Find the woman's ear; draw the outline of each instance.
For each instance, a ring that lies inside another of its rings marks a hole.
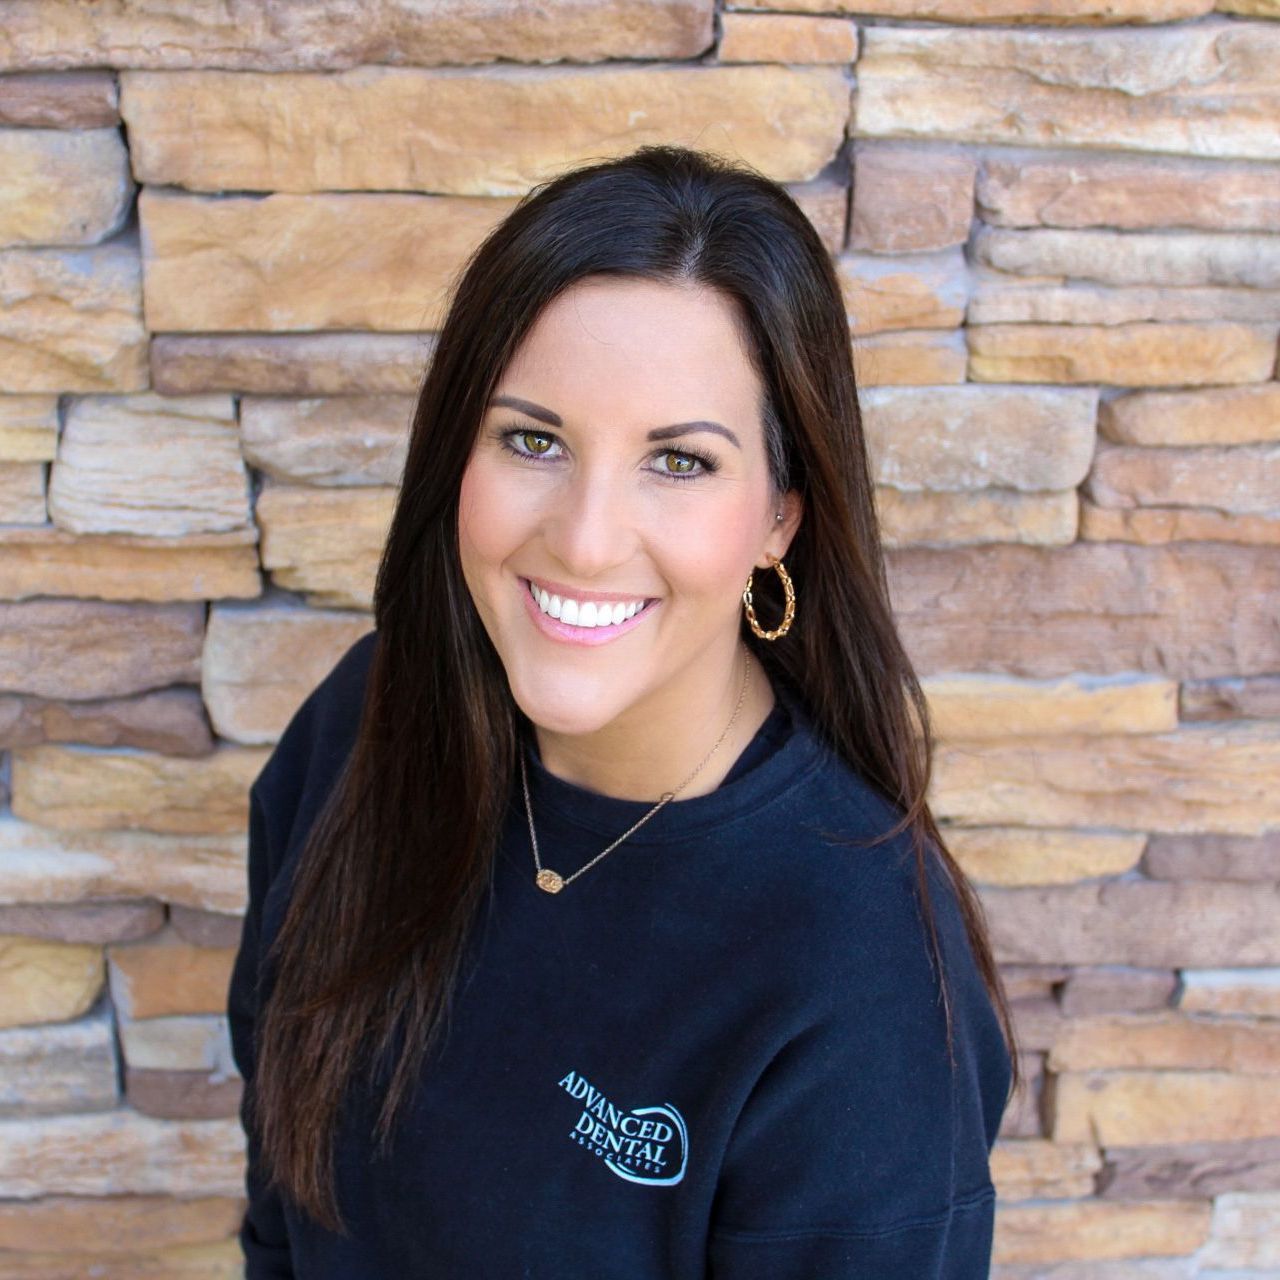
[[[759,568],[770,567],[769,554],[784,560],[803,515],[803,500],[798,490],[790,489],[771,509],[771,527],[768,531],[762,553],[756,563]],[[779,512],[782,518],[777,519]]]

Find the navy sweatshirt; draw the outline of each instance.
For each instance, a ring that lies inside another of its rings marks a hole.
[[[719,788],[674,802],[558,895],[538,889],[520,785],[514,785],[493,879],[468,946],[449,1036],[427,1059],[388,1156],[376,1157],[372,1132],[378,1100],[357,1084],[340,1112],[336,1145],[337,1196],[352,1235],[328,1233],[263,1183],[251,1135],[241,1239],[249,1280],[489,1280],[977,1280],[988,1277],[995,1203],[988,1162],[1009,1088],[1010,1061],[943,870],[933,862],[929,887],[951,985],[956,1065],[948,1065],[943,1008],[917,900],[915,864],[906,835],[868,849],[841,842],[883,832],[897,813],[816,737],[804,708],[779,688],[777,705]],[[375,631],[355,643],[297,711],[251,789],[248,910],[227,998],[234,1057],[247,1084],[253,1078],[255,1013],[271,982],[258,965],[279,926],[301,844],[352,743]],[[542,765],[532,733],[524,741],[542,862],[566,876],[584,865],[652,806],[603,796],[559,778]]]

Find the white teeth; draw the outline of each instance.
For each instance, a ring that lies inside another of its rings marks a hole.
[[[586,627],[598,627],[615,626],[632,617],[644,607],[644,601],[601,603],[591,601],[580,602],[567,598],[563,599],[530,582],[529,590],[542,612],[571,625]]]

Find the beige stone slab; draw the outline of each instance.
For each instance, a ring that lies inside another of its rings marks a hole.
[[[101,1001],[94,1011],[74,1021],[9,1027],[0,1032],[0,1116],[51,1114],[108,1110],[116,1105],[119,1095],[113,1025],[109,1005]],[[13,1220],[7,1206],[0,1203],[0,1250],[11,1247],[8,1227]]]
[[[226,190],[292,192],[349,190],[416,191],[461,195],[518,196],[557,173],[586,162],[625,154],[645,143],[678,142],[746,162],[780,182],[814,179],[839,151],[848,119],[851,87],[841,68],[760,66],[667,66],[636,64],[562,68],[424,69],[368,65],[329,74],[122,71],[120,112],[129,130],[131,163],[138,181],[209,192]]]
[[[1252,1075],[1280,1075],[1280,1023],[1234,1018],[1190,1016],[1183,1010],[1163,1010],[1157,1012],[1102,1015],[1066,1018],[1050,1050],[1049,1069],[1057,1072],[1117,1070],[1206,1070]]]
[[[1265,717],[1280,717],[1280,675],[1248,678],[1183,682],[1180,697],[1180,715],[1187,720],[1216,720]],[[1277,833],[1272,855],[1276,860],[1276,870],[1280,873],[1280,833]]]
[[[349,10],[275,5],[271,0],[240,0],[234,10],[193,8],[182,0],[159,0],[88,11],[75,0],[6,0],[6,45],[0,52],[0,67],[11,69],[105,64],[114,67],[188,68],[210,66],[271,71],[294,68],[332,70],[367,63],[483,63],[503,59],[532,62],[589,61],[612,58],[692,58],[708,49],[713,41],[711,0],[646,0],[624,3],[571,0],[540,8],[505,0],[434,0],[426,6],[413,0],[365,0],[355,21]]]
[[[241,941],[243,922],[238,916],[223,912],[208,911],[171,903],[168,912],[170,924],[179,937],[195,946],[208,947],[237,947]]]
[[[15,523],[41,525],[46,522],[46,468],[42,462],[16,463],[0,462],[0,523]]]
[[[1001,1205],[997,1212],[1003,1212],[1003,1205],[1021,1200],[1085,1197],[1092,1193],[1095,1175],[1102,1169],[1101,1153],[1090,1143],[1056,1143],[1041,1139],[997,1141],[990,1153],[991,1176]]]
[[[1080,538],[1089,541],[1110,541],[1157,545],[1189,541],[1268,545],[1280,544],[1280,518],[1263,515],[1240,515],[1217,510],[1180,507],[1151,507],[1124,509],[1101,507],[1086,500],[1080,503]]]
[[[1138,866],[1146,837],[1136,833],[1036,829],[1021,827],[989,827],[971,828],[949,827],[945,833],[946,845],[969,878],[979,883],[1009,886],[1067,884],[1100,877],[1120,875]]]
[[[969,289],[968,272],[962,249],[954,248],[932,253],[892,255],[848,252],[837,257],[835,265],[853,335],[862,336],[893,330],[954,329],[963,322]]]
[[[227,992],[237,947],[195,947],[182,939],[170,928],[141,941],[110,944],[106,950],[108,980],[113,1002],[123,1017],[145,1019],[184,1014],[220,1014],[226,1011]]]
[[[105,899],[129,899],[154,895],[170,903],[231,914],[242,914],[246,906],[247,826],[227,834],[159,834],[137,830],[115,831],[64,830],[28,823],[8,813],[0,815],[0,903],[74,904]]]
[[[1181,228],[1205,230],[1280,231],[1280,173],[1273,165],[1194,160],[1164,156],[1108,155],[1066,152],[1048,156],[1027,150],[985,154],[977,172],[976,194],[979,216],[990,225],[1014,227],[1107,227],[1122,230]]]
[[[0,600],[26,601],[41,597],[60,596],[135,603],[257,598],[262,592],[257,528],[171,537],[151,537],[132,535],[79,535],[58,528],[0,527]]]
[[[1280,442],[1280,384],[1272,382],[1256,386],[1219,388],[1187,391],[1157,391],[1135,392],[1104,401],[1099,407],[1098,422],[1100,434],[1113,443],[1164,446],[1225,445]]]
[[[1085,487],[1085,494],[1097,505],[1113,508],[1156,507],[1198,507],[1234,515],[1272,515],[1280,522],[1280,443],[1246,445],[1185,447],[1162,447],[1105,445],[1097,451]]]
[[[1242,288],[1134,286],[1117,288],[1076,282],[1060,285],[1008,284],[1009,276],[977,272],[966,317],[970,324],[1026,323],[1096,325],[1118,325],[1139,322],[1193,322],[1230,321],[1251,324],[1266,324],[1280,319],[1280,291]]]
[[[885,386],[933,386],[964,383],[968,363],[963,330],[951,331],[912,330],[899,332],[877,333],[855,338],[853,345],[855,375],[860,387]]]
[[[200,1119],[238,1116],[244,1097],[244,1082],[238,1077],[220,1079],[201,1071],[135,1069],[126,1063],[124,1072],[127,1097],[130,1105],[143,1114],[172,1119]]]
[[[1150,547],[1119,543],[1079,543],[1062,549],[998,545],[943,549],[910,548],[890,551],[887,557],[895,614],[913,660],[921,674],[951,671],[999,671],[1036,678],[1087,672],[1099,674],[1146,671],[1181,678],[1255,675],[1280,670],[1280,643],[1275,624],[1275,600],[1280,597],[1280,566],[1270,548],[1189,543]]]
[[[1036,826],[1106,826],[1129,830],[1222,832],[1254,835],[1280,822],[1280,804],[1272,784],[1280,762],[1280,726],[1263,721],[1219,725],[1191,724],[1168,733],[1046,736],[995,742],[940,743],[934,762],[933,802],[936,813],[964,825],[1017,824]]]
[[[202,760],[186,760],[143,751],[69,747],[51,744],[17,749],[12,754],[11,808],[15,816],[50,827],[91,830],[136,829],[179,835],[232,834],[243,831],[248,819],[248,789],[269,754],[265,749],[224,745]]]
[[[967,24],[1034,24],[1038,26],[1062,26],[1080,24],[1155,23],[1197,17],[1212,11],[1212,0],[1011,0],[822,0],[821,8],[825,11],[895,19]],[[815,0],[734,0],[736,9],[809,10],[818,7]],[[1271,0],[1239,0],[1243,3],[1267,3]]]
[[[98,243],[120,228],[128,212],[135,188],[129,172],[129,159],[122,136],[116,127],[77,130],[0,128],[0,169],[6,176],[0,191],[0,245],[77,245]]]
[[[75,400],[69,406],[50,480],[49,513],[56,526],[78,534],[132,534],[165,537],[232,530],[251,526],[249,483],[242,456],[234,403],[229,396],[163,397],[147,393],[128,397],[93,396]]]
[[[54,395],[0,395],[0,463],[52,461],[56,453],[59,424],[58,409],[58,397]]]
[[[213,740],[199,693],[187,687],[151,691],[130,697],[73,701],[65,699],[42,699],[21,695],[0,694],[0,747],[28,746],[43,742],[72,742],[96,746],[133,746],[174,755],[199,756],[213,750]]]
[[[1207,1203],[1191,1205],[1175,1201],[1128,1204],[1084,1199],[1056,1204],[1012,1205],[997,1217],[992,1250],[993,1261],[1008,1263],[1092,1262],[1113,1259],[1140,1259],[1162,1255],[1178,1257],[1196,1252],[1209,1238],[1211,1209]]]
[[[925,253],[965,244],[969,239],[974,207],[974,186],[977,162],[973,155],[953,149],[925,148],[907,145],[863,142],[855,150],[850,230],[850,247],[872,253]]]
[[[220,1241],[237,1233],[243,1214],[243,1197],[198,1196],[182,1198],[168,1195],[112,1195],[99,1197],[50,1195],[27,1201],[12,1200],[0,1203],[0,1249],[23,1253],[39,1253],[55,1240],[62,1254],[105,1255],[112,1258],[167,1246]]]
[[[118,93],[114,74],[104,69],[60,72],[29,72],[24,74],[0,76],[0,125],[32,128],[89,129],[119,124]]]
[[[1228,1193],[1215,1198],[1209,1240],[1199,1257],[1203,1267],[1230,1269],[1254,1268],[1263,1273],[1268,1269],[1280,1269],[1280,1190],[1267,1192],[1246,1192]]]
[[[159,331],[364,329],[415,333],[440,326],[454,274],[512,202],[403,194],[277,194],[264,197],[206,198],[148,189],[141,191],[138,204],[146,249],[145,293],[148,324]]]
[[[1031,492],[1072,489],[1087,476],[1095,445],[1096,390],[1088,388],[965,386],[949,387],[864,387],[858,401],[876,483],[902,490],[936,491],[1005,488]]]
[[[1124,966],[1094,966],[1073,969],[1060,989],[1059,998],[1060,1007],[1068,1019],[1105,1014],[1138,1013],[1169,1008],[1174,1002],[1178,979],[1177,973],[1171,969],[1143,969]]]
[[[1150,841],[1143,860],[1143,873],[1157,879],[1203,879],[1249,881],[1280,881],[1280,828],[1257,837],[1197,834],[1191,835],[1158,835]]]
[[[1212,1196],[1250,1190],[1274,1190],[1276,1170],[1280,1167],[1280,1138],[1264,1138],[1235,1141],[1183,1143],[1109,1148],[1099,1193],[1113,1199],[1172,1199],[1202,1201]]]
[[[329,489],[267,484],[257,498],[257,518],[262,531],[262,563],[276,586],[306,593],[309,604],[337,608],[371,609],[374,577],[399,491],[393,487]]]
[[[210,719],[221,738],[253,744],[275,743],[296,710],[354,642],[374,628],[371,616],[364,612],[300,608],[294,602],[251,606],[215,604],[210,611],[201,678],[202,692]]]
[[[1274,325],[1142,323],[1107,326],[1028,324],[971,325],[966,329],[971,380],[985,382],[1106,383],[1117,387],[1187,386],[1258,382],[1269,379],[1276,363],[1276,341],[1280,328]]]
[[[1262,160],[1280,157],[1280,133],[1274,128],[1280,85],[1272,73],[1280,48],[1280,29],[1270,24],[1214,19],[1148,30],[1078,31],[975,30],[873,26],[864,29],[853,133],[858,136],[920,137],[1030,146],[1078,147]]]
[[[324,397],[243,397],[240,402],[240,437],[245,460],[277,481],[317,485],[397,485],[401,478],[416,399],[411,396],[352,396]]]
[[[1182,988],[1178,1007],[1190,1014],[1202,1014],[1231,1017],[1280,1019],[1280,968],[1216,968],[1212,969],[1184,969],[1181,974]]]
[[[721,33],[717,54],[719,63],[846,64],[856,61],[858,47],[857,28],[846,19],[800,15],[752,14],[726,11],[721,17]]]
[[[133,1019],[122,1014],[119,1019],[118,1030],[124,1058],[132,1067],[151,1070],[202,1071],[219,1080],[226,1080],[238,1074],[232,1055],[227,1019],[224,1015],[196,1014]]]
[[[142,316],[142,269],[136,235],[126,235],[97,246],[82,248],[17,248],[0,250],[0,295],[10,301],[0,311],[0,384],[8,393],[123,392],[142,390],[147,386],[147,335]]]
[[[102,947],[57,942],[11,935],[0,935],[0,1027],[61,1022],[80,1017],[93,1005],[102,989],[105,977]]]
[[[1280,940],[1274,926],[1279,897],[1274,885],[1129,879],[1061,886],[1018,888],[982,887],[980,895],[989,920],[993,948],[1000,962],[1024,964],[1120,964],[1152,968],[1214,968],[1239,965],[1273,966],[1280,963]]]
[[[787,190],[813,224],[830,253],[837,254],[845,248],[849,197],[849,191],[845,181],[835,177],[820,177],[809,182],[784,184]]]
[[[100,944],[144,937],[159,930],[165,923],[165,905],[154,898],[139,898],[134,900],[113,900],[66,904],[36,902],[0,904],[0,932],[51,941]]]
[[[1265,18],[1280,18],[1280,0],[1217,0],[1216,9],[1221,12]]]
[[[184,604],[157,605],[91,601],[38,599],[16,603],[0,603],[0,688],[19,694],[85,699],[128,695],[152,688],[198,682],[204,630],[204,609]]]
[[[1132,1071],[1064,1073],[1056,1076],[1052,1136],[1055,1141],[1097,1141],[1104,1145],[1149,1145],[1182,1142],[1241,1140],[1250,1138],[1280,1136],[1280,1094],[1273,1075],[1246,1075],[1215,1071]]]
[[[123,1108],[102,1114],[13,1119],[0,1122],[0,1196],[25,1200],[48,1195],[79,1195],[162,1194],[172,1196],[243,1196],[245,1143],[237,1120],[174,1121],[156,1120]]]
[[[1057,493],[1025,493],[998,489],[962,492],[906,492],[884,486],[876,491],[876,505],[885,547],[917,545],[942,546],[998,542],[1011,542],[1036,545],[1068,545],[1076,539],[1078,498],[1075,490]]]

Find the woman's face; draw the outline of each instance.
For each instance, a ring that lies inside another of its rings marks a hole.
[[[483,418],[460,488],[459,538],[462,569],[475,605],[505,667],[515,701],[534,723],[553,733],[586,734],[617,721],[636,725],[708,704],[707,689],[720,698],[739,633],[742,591],[752,567],[768,567],[767,551],[782,557],[801,514],[796,494],[773,503],[761,417],[762,385],[744,349],[730,300],[706,288],[597,277],[577,283],[545,307],[506,369]],[[547,596],[549,614],[534,600],[529,583]]]

